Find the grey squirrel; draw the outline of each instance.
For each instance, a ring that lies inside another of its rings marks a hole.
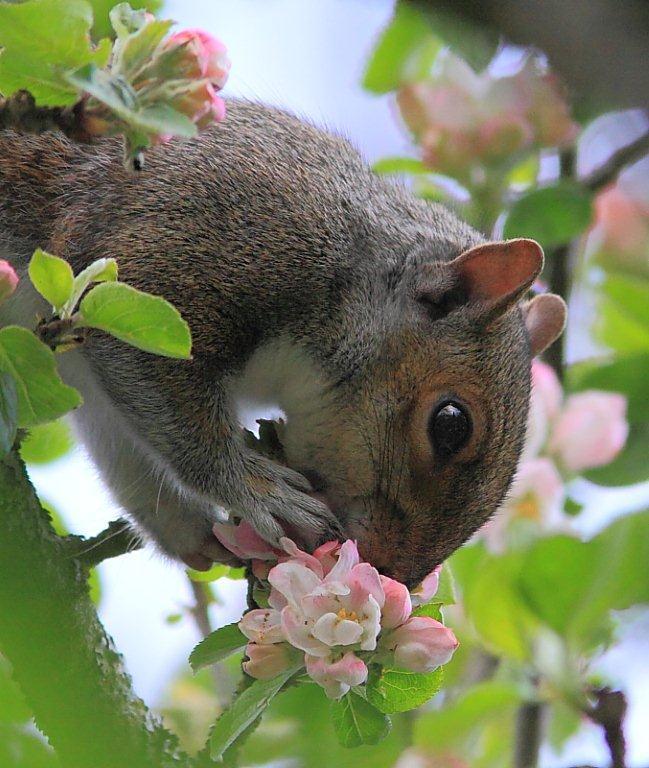
[[[220,507],[248,521],[271,542],[288,531],[306,545],[342,536],[357,539],[362,555],[382,571],[412,586],[459,546],[493,514],[509,488],[523,444],[530,389],[530,361],[560,334],[565,320],[565,302],[550,293],[523,301],[542,266],[542,249],[531,240],[490,243],[443,207],[416,199],[406,188],[374,175],[349,143],[277,109],[231,100],[226,121],[195,140],[150,151],[144,172],[132,174],[121,167],[119,141],[107,140],[83,148],[53,134],[36,137],[0,131],[0,254],[23,270],[37,245],[69,260],[76,272],[98,257],[115,256],[124,282],[171,300],[190,324],[194,341],[192,361],[168,360],[142,352],[95,331],[81,348],[60,357],[64,378],[80,389],[86,402],[74,417],[84,443],[118,502],[162,551],[202,570],[230,557],[210,532]],[[288,417],[282,440],[290,469],[246,448],[236,414],[246,402],[277,403]],[[12,320],[31,325],[46,309],[24,282],[8,308]]]

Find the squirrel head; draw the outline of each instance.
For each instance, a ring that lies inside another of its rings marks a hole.
[[[543,267],[543,252],[536,242],[522,239],[477,245],[448,261],[426,262],[419,253],[406,264],[397,285],[383,298],[381,342],[364,369],[333,389],[337,391],[306,454],[293,458],[316,483],[349,537],[357,540],[362,555],[382,572],[413,586],[485,523],[503,501],[514,475],[524,442],[529,402],[531,358],[549,345],[563,330],[566,312],[564,300],[550,293],[522,300]]]

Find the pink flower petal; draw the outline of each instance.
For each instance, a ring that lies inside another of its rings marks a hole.
[[[409,592],[405,585],[395,580],[382,575],[380,578],[385,596],[385,602],[383,606],[381,620],[381,625],[383,629],[392,629],[402,624],[409,618],[412,611],[412,604]]]
[[[248,639],[258,644],[270,644],[282,642],[285,639],[283,633],[281,625],[281,617],[279,611],[272,609],[255,609],[245,614],[242,618],[238,625],[240,630]]]
[[[351,571],[351,569],[359,563],[360,559],[357,547],[356,542],[351,540],[347,540],[342,544],[337,562],[325,578],[327,582],[339,581],[344,582]]]
[[[312,632],[314,637],[329,646],[344,645],[349,645],[357,643],[360,640],[363,630],[358,622],[342,618],[337,613],[326,613],[318,618],[313,627]]]
[[[411,617],[406,623],[392,631],[384,640],[387,647],[394,652],[395,665],[411,671],[420,673],[429,672],[448,662],[459,644],[452,631],[439,622],[429,617]]]
[[[366,602],[368,595],[372,595],[380,607],[384,605],[385,597],[381,579],[377,570],[368,563],[364,562],[354,566],[347,577],[346,582],[351,591],[347,602],[351,608],[360,607]]]
[[[367,665],[352,652],[347,652],[338,661],[332,661],[330,657],[314,657],[307,654],[305,660],[307,672],[312,679],[323,687],[328,697],[334,699],[339,698],[349,691],[350,687],[364,683],[368,674]]]
[[[268,580],[272,587],[284,595],[288,602],[298,606],[303,597],[310,593],[322,582],[313,571],[300,563],[291,561],[275,565],[269,573]]]
[[[242,559],[276,560],[277,552],[267,542],[263,540],[251,525],[245,521],[241,521],[238,525],[215,523],[213,527],[213,533],[224,547]]]
[[[281,537],[280,543],[285,551],[293,561],[299,562],[312,570],[320,578],[324,577],[324,572],[321,562],[313,555],[311,555],[298,548],[296,544],[289,537]]]
[[[9,297],[15,290],[19,281],[17,274],[11,265],[6,260],[0,259],[0,303]]]
[[[325,656],[329,654],[330,647],[313,637],[312,632],[313,622],[307,619],[295,608],[289,605],[282,610],[281,615],[282,628],[286,638],[293,646],[310,654],[316,656]]]
[[[431,573],[426,576],[420,584],[411,591],[411,598],[413,607],[429,602],[436,593],[439,585],[439,578],[442,566],[438,565]]]

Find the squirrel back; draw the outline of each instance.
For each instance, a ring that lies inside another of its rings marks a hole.
[[[560,333],[565,312],[560,298],[547,296],[519,304],[543,265],[539,247],[530,241],[491,244],[444,208],[416,199],[408,190],[374,175],[350,144],[280,111],[244,102],[230,102],[226,122],[192,142],[155,149],[140,175],[123,170],[117,140],[81,148],[51,136],[25,137],[0,131],[0,228],[6,233],[0,247],[13,248],[23,266],[37,244],[69,260],[77,271],[99,256],[115,256],[124,281],[172,301],[189,322],[195,343],[191,363],[156,359],[94,333],[78,357],[88,369],[83,386],[101,390],[103,412],[114,407],[123,447],[107,452],[94,437],[99,429],[88,400],[77,420],[116,497],[167,552],[197,562],[194,555],[215,556],[205,543],[218,504],[249,520],[269,539],[281,535],[279,520],[308,539],[329,538],[342,526],[345,535],[357,538],[363,555],[384,571],[413,584],[481,526],[500,504],[511,481],[523,443],[529,396],[530,359]],[[283,438],[290,467],[308,477],[327,507],[314,498],[304,477],[254,456],[243,446],[237,426],[236,405],[249,391],[278,402],[288,417]],[[153,467],[168,496],[168,513],[150,509],[157,484],[134,499],[124,490],[123,451],[136,451],[144,467]]]

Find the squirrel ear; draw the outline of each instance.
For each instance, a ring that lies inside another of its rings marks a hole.
[[[522,306],[525,324],[529,335],[532,356],[536,356],[542,352],[560,336],[566,324],[567,308],[565,301],[559,296],[551,293],[537,295]]]
[[[466,293],[467,302],[476,302],[485,304],[490,310],[504,310],[520,297],[531,286],[543,267],[543,251],[538,243],[530,239],[515,239],[513,240],[483,244],[472,248],[455,258],[449,265],[457,277],[460,284]]]

